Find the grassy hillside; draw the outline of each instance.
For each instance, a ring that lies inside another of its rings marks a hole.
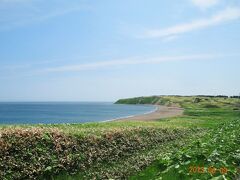
[[[35,178],[70,179],[158,179],[197,179],[208,179],[214,177],[233,179],[237,177],[240,164],[240,138],[239,133],[240,111],[239,100],[234,98],[218,97],[190,97],[168,96],[153,96],[119,100],[115,103],[140,104],[163,104],[167,105],[178,104],[185,109],[183,116],[159,120],[152,122],[116,122],[73,124],[47,125],[21,126],[2,126],[0,129],[0,179],[31,179]],[[207,170],[211,166],[216,169],[225,168],[229,171],[222,175],[219,170],[215,173],[208,173]],[[190,172],[190,167],[203,167],[205,171],[194,171]]]

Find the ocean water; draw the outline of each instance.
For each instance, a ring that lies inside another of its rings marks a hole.
[[[75,123],[96,122],[110,120],[119,118],[147,113],[154,110],[155,108],[154,106],[142,105],[122,105],[110,103],[102,102],[38,102],[16,103],[10,102],[8,103],[0,103],[0,124],[37,124],[41,123],[45,124],[58,123]]]

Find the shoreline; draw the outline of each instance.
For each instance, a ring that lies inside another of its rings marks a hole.
[[[183,115],[183,113],[184,109],[179,107],[175,105],[171,106],[155,105],[157,107],[153,111],[138,115],[134,115],[132,116],[119,118],[111,120],[105,121],[102,122],[108,122],[113,121],[117,122],[117,121],[121,122],[126,121],[154,121],[165,118],[174,117]]]
[[[142,114],[131,115],[127,116],[120,117],[112,119],[100,121],[98,122],[108,122],[117,121],[123,119],[133,118],[137,116],[140,116],[150,114],[156,112],[158,109],[158,105],[151,105],[149,106],[154,106],[155,108],[153,110],[146,112]]]

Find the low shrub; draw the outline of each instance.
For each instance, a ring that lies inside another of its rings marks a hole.
[[[214,104],[204,104],[203,107],[206,108],[219,108],[219,106]]]
[[[47,177],[64,172],[73,173],[77,171],[87,171],[93,164],[100,163],[108,163],[120,160],[120,159],[132,156],[136,152],[149,149],[157,145],[183,137],[198,129],[176,129],[144,128],[120,129],[116,131],[104,134],[100,137],[91,136],[79,137],[65,134],[57,129],[43,128],[8,128],[0,131],[0,179],[35,179],[41,177]]]

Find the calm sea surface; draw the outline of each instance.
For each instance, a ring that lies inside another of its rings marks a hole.
[[[114,119],[118,118],[147,113],[154,110],[156,108],[152,106],[134,105],[119,105],[111,103],[89,102],[66,102],[62,103],[58,102],[36,103],[32,102],[24,103],[0,103],[0,124],[35,124],[42,123],[46,124],[53,123],[74,123],[95,122]]]

